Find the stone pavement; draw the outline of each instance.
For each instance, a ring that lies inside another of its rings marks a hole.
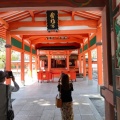
[[[13,101],[13,108],[15,112],[15,119],[13,120],[61,120],[61,118],[60,109],[56,108],[55,103],[55,98],[58,92],[57,89],[57,84],[58,78],[56,78],[54,82],[51,82],[47,83],[46,81],[42,83],[38,83],[37,81],[31,82],[33,83],[22,87],[21,88],[18,92],[14,93],[12,93],[12,98],[16,100]],[[74,90],[72,94],[73,98],[73,104],[74,116],[74,120],[103,120],[103,119],[98,112],[93,104],[89,98],[92,97],[97,97],[95,98],[101,97],[99,94],[97,86],[97,81],[93,80],[93,84],[92,85],[88,85],[88,81],[81,78],[77,78],[77,82],[73,82]]]

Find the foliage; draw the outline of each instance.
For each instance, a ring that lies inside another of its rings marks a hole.
[[[0,40],[0,68],[4,68],[5,66],[5,39],[4,41],[1,37]]]
[[[5,39],[4,41],[1,37],[0,40],[0,69],[3,69],[5,66],[6,56],[6,52],[5,43],[6,45]],[[11,53],[11,60],[15,61],[16,60],[20,60],[19,56],[21,56],[17,53],[19,52],[13,51]]]

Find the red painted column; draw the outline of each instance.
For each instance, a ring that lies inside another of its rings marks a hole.
[[[78,61],[76,59],[75,64],[75,68],[78,68]]]
[[[24,71],[24,52],[21,52],[21,81],[24,86],[25,84]]]
[[[103,70],[102,65],[102,44],[97,44],[97,61],[98,75],[98,85],[103,85],[103,77],[102,68]],[[97,29],[97,41],[96,39],[97,43],[101,43],[102,41],[102,32],[101,27]]]
[[[67,55],[67,69],[69,72],[69,55]]]
[[[77,68],[79,68],[79,60],[77,60]]]
[[[42,62],[42,68],[43,66],[45,70],[45,63],[43,59]]]
[[[35,69],[37,73],[37,56],[35,56]]]
[[[43,66],[43,62],[44,61],[40,60],[40,70]]]
[[[103,80],[102,67],[102,46],[97,46],[97,61],[98,75],[98,85],[103,85]]]
[[[92,62],[91,51],[88,51],[88,80],[89,78],[88,83],[92,83]]]
[[[29,56],[29,61],[30,59],[29,64],[30,62],[29,66],[30,74],[30,78],[32,78],[32,46],[30,44],[30,52],[31,52]]]
[[[48,71],[52,70],[51,69],[51,55],[48,55]]]
[[[80,68],[80,71],[83,75],[83,56],[81,56]]]
[[[29,63],[30,76],[32,79],[32,55],[31,53],[29,57],[30,61],[29,60],[30,65]]]
[[[6,49],[6,61],[5,70],[7,71],[11,71],[11,37],[9,31],[7,31],[6,34],[6,46],[7,44]],[[6,84],[11,84],[11,79],[6,79]],[[8,47],[7,48],[7,46],[8,46]]]
[[[79,56],[79,73],[81,73],[81,55],[79,54],[78,58]]]
[[[86,62],[85,53],[83,56],[83,79],[86,80]]]
[[[40,68],[40,61],[39,50],[37,50],[37,69],[39,72]]]
[[[23,85],[25,85],[25,81],[24,74],[25,76],[24,69],[24,40],[22,38],[22,46],[21,59],[21,81]]]
[[[83,73],[83,68],[84,70],[83,65],[83,56],[85,55],[81,54],[80,61],[80,73],[84,74]],[[83,44],[81,44],[81,47],[83,53]]]

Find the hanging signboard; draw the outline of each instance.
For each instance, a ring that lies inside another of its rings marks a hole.
[[[50,32],[52,30],[58,31],[58,11],[56,10],[51,10],[46,12],[47,16],[47,30]]]

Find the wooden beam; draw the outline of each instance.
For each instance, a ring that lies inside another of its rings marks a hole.
[[[75,12],[73,10],[72,12],[72,20],[74,20],[74,16]]]
[[[59,17],[71,17],[71,14],[67,13],[59,13]],[[46,17],[46,14],[42,14],[39,13],[35,14],[35,17]]]
[[[16,19],[20,20],[19,19],[23,18],[24,15],[24,19],[26,15],[27,17],[30,16],[28,12],[21,12],[23,13],[19,13],[14,15],[10,17],[8,17],[4,20],[11,22],[9,21],[15,21]]]
[[[82,30],[59,30],[58,32],[54,32],[40,31],[10,31],[10,34],[13,35],[44,35],[49,36],[54,35],[54,36],[58,35],[62,35],[60,36],[64,35],[68,34],[66,35],[73,34],[77,35],[80,34],[85,34],[92,33],[96,33],[96,29],[84,29]]]
[[[34,12],[31,10],[29,10],[30,15],[31,15],[33,23],[35,21],[34,16]]]
[[[8,11],[10,12],[5,12],[0,14],[0,18],[6,19],[5,18],[15,14],[19,12],[17,11]]]
[[[24,35],[23,38],[26,39],[34,39],[34,36],[36,38],[47,37],[49,36],[43,35]],[[68,34],[64,35],[67,36],[71,37],[71,36],[82,39],[84,38],[88,38],[88,34],[82,34],[76,35],[70,34],[66,35]],[[52,35],[49,37],[53,37],[51,36],[56,37],[61,36],[63,35],[56,35],[54,36]]]
[[[27,15],[24,15],[20,17],[15,18],[7,21],[11,22],[10,23],[14,21],[18,21],[17,22],[27,18],[31,16],[29,14],[25,14]]]
[[[98,22],[98,27],[101,27],[102,25],[102,19],[100,18]]]
[[[6,29],[10,28],[9,27],[9,24],[1,18],[0,19],[0,24]]]
[[[59,20],[59,26],[80,26],[78,25],[83,26],[87,26],[95,28],[97,27],[98,23],[96,20],[67,20],[63,21]],[[18,28],[21,27],[46,27],[46,21],[37,21],[35,22],[14,22],[9,24],[10,28],[9,26],[9,30],[13,30]]]
[[[42,39],[38,39],[31,41],[31,44],[44,43],[55,43],[68,42],[72,42],[83,43],[83,40],[81,39],[70,39],[60,40],[62,39],[56,40],[47,40],[44,38],[40,38]]]
[[[7,18],[12,18],[10,17],[16,16],[25,12],[26,11],[10,11],[12,12],[3,13],[5,14],[0,14],[1,18],[2,18],[6,21]]]
[[[81,11],[77,12],[75,12],[75,15],[80,16],[84,18],[86,18],[92,20],[99,20],[100,16],[99,16],[85,12]]]

